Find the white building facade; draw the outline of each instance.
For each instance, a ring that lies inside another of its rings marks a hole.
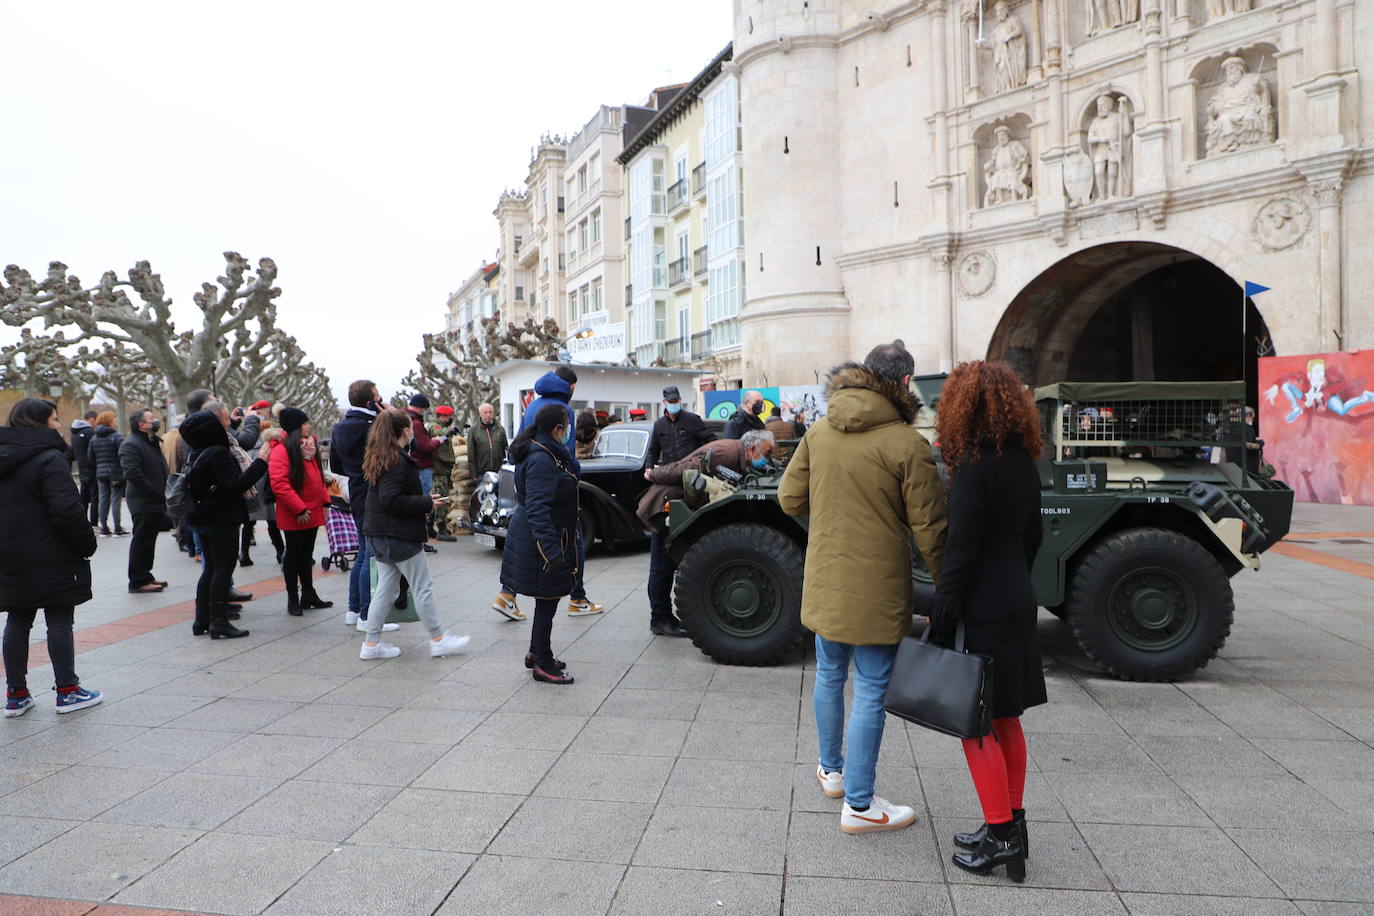
[[[742,161],[751,185],[742,210],[749,228],[741,277],[745,384],[801,384],[884,341],[902,337],[917,356],[919,371],[937,371],[969,358],[1005,358],[1032,384],[1067,378],[1237,378],[1259,356],[1374,347],[1374,309],[1363,293],[1374,280],[1371,162],[1362,129],[1374,122],[1374,100],[1359,91],[1360,70],[1374,64],[1373,5],[1366,0],[1029,0],[980,4],[928,0],[876,6],[867,0],[736,0],[734,50],[744,131]],[[1247,305],[1240,290],[1245,280],[1273,288]]]

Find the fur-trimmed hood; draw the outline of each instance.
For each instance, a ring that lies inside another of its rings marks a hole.
[[[897,421],[907,425],[915,423],[922,402],[906,387],[895,381],[879,376],[859,363],[846,363],[836,368],[828,375],[826,388],[827,408],[826,420],[833,427],[843,432],[862,432]]]

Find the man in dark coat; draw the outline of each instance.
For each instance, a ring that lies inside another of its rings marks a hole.
[[[77,691],[72,630],[75,606],[92,599],[89,558],[96,550],[96,541],[65,455],[67,444],[55,426],[56,410],[47,428],[13,425],[0,427],[0,608],[7,610],[4,653],[9,694],[6,715],[19,715],[32,704],[26,684],[29,633],[38,607],[45,610],[49,656],[53,660],[55,682],[59,693]],[[99,693],[91,693],[92,702],[99,702]]]
[[[645,477],[652,484],[641,498],[637,514],[651,531],[649,576],[647,588],[651,611],[650,630],[657,635],[680,637],[688,634],[673,613],[671,597],[676,567],[665,548],[667,533],[663,525],[665,501],[682,498],[682,476],[684,471],[701,467],[704,462],[712,469],[719,466],[741,473],[751,467],[761,469],[767,466],[775,444],[772,435],[766,431],[751,431],[739,440],[726,439],[705,444],[673,464],[661,465],[645,470]]]
[[[152,573],[157,537],[166,513],[165,492],[168,470],[161,448],[161,441],[155,434],[155,418],[152,410],[144,409],[129,414],[130,434],[120,446],[119,459],[125,482],[125,494],[133,524],[128,559],[128,590],[133,593],[151,593],[163,591],[168,583],[156,579]]]
[[[94,436],[94,429],[92,422],[98,415],[96,411],[88,410],[82,419],[74,420],[71,425],[71,443],[77,469],[82,503],[86,506],[91,527],[96,527],[98,523],[98,499],[95,458],[90,449],[90,443]]]
[[[663,389],[664,413],[656,422],[651,433],[644,464],[644,469],[651,469],[656,465],[674,463],[716,438],[700,416],[684,408],[678,386],[668,386]]]
[[[507,434],[502,425],[496,422],[496,414],[494,406],[488,402],[478,407],[479,424],[471,428],[468,443],[468,454],[470,470],[473,478],[479,480],[488,471],[499,471],[504,462],[509,445]]]
[[[362,469],[367,436],[381,406],[381,395],[373,380],[362,379],[352,383],[348,390],[350,408],[342,419],[334,425],[331,435],[330,468],[333,473],[349,478],[350,509],[359,532],[364,532],[364,519],[369,486]],[[345,618],[346,625],[359,625],[366,621],[371,592],[367,538],[360,536],[357,557],[350,570],[348,609]]]
[[[766,427],[762,417],[764,402],[762,394],[756,390],[749,390],[743,395],[740,407],[727,422],[720,438],[727,439],[740,439],[745,432],[752,430],[762,430]]]

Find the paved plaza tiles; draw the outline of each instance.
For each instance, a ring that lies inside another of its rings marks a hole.
[[[924,914],[1302,914],[1334,916],[1374,912],[1374,510],[1300,505],[1291,540],[1266,558],[1264,571],[1237,578],[1237,624],[1221,658],[1186,683],[1126,684],[1095,673],[1054,617],[1041,616],[1051,702],[1025,716],[1031,757],[1027,804],[1035,846],[1025,886],[960,872],[949,863],[949,836],[982,820],[957,741],[890,720],[880,759],[879,793],[918,808],[919,824],[901,832],[852,838],[837,830],[838,805],[816,787],[810,659],[772,670],[717,666],[686,642],[648,634],[644,551],[600,552],[589,561],[588,592],[610,608],[602,617],[556,620],[555,645],[578,679],[571,689],[534,684],[521,664],[530,624],[505,622],[486,607],[497,583],[499,555],[465,539],[430,558],[445,619],[474,638],[468,654],[432,660],[419,624],[402,625],[398,660],[360,662],[358,633],[343,625],[341,608],[287,617],[266,539],[240,581],[260,595],[242,614],[249,639],[215,642],[190,636],[189,605],[198,568],[163,539],[157,571],[173,584],[160,596],[128,596],[122,579],[127,540],[102,540],[95,561],[98,598],[78,610],[79,673],[107,702],[58,721],[42,656],[31,675],[39,708],[0,725],[0,913],[69,916],[170,910],[230,914]],[[334,574],[319,590],[342,604],[346,581]]]

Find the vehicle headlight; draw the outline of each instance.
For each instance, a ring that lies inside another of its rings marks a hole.
[[[495,493],[487,493],[482,498],[480,504],[480,510],[483,517],[491,517],[495,515],[497,508],[497,497]]]

